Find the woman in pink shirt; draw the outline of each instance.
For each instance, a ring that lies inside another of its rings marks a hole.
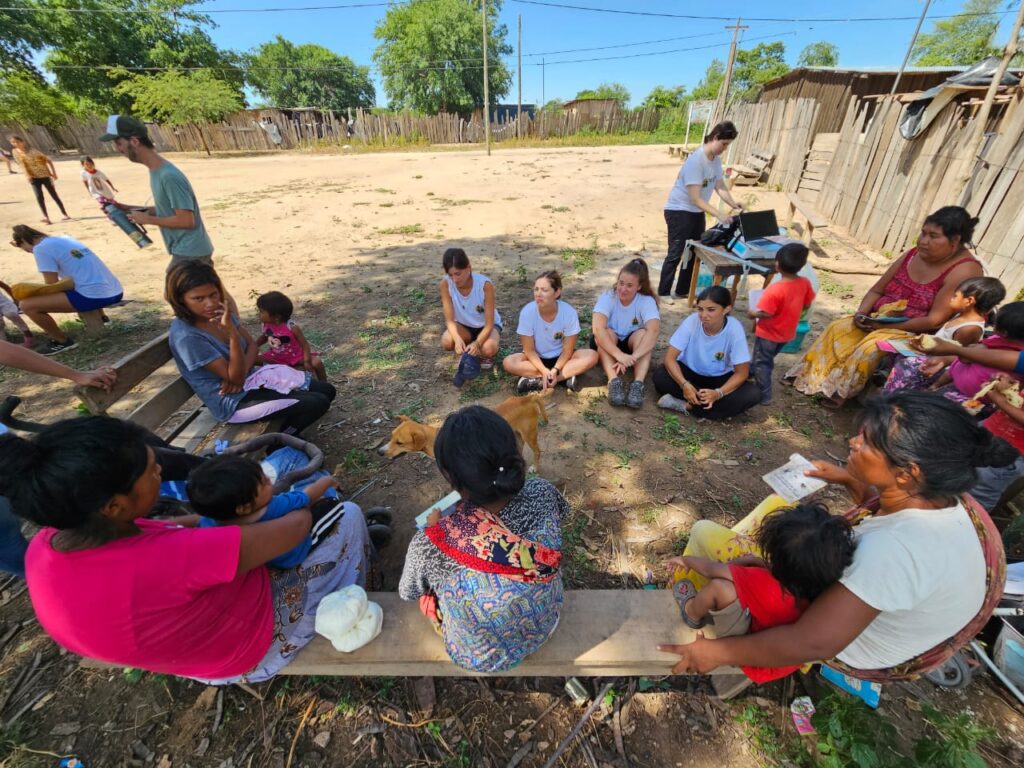
[[[8,497],[16,514],[42,526],[26,552],[26,577],[33,606],[42,626],[59,644],[76,653],[112,663],[219,683],[265,680],[280,671],[312,637],[316,606],[323,595],[353,583],[365,585],[372,547],[359,506],[349,503],[335,530],[312,551],[301,566],[288,570],[268,569],[265,564],[298,544],[311,531],[310,510],[299,509],[275,520],[250,525],[197,528],[189,517],[166,521],[144,519],[158,498],[161,474],[143,430],[133,423],[98,416],[55,423],[30,440],[8,435],[0,437],[0,494]]]

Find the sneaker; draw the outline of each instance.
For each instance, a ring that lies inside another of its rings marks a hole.
[[[676,411],[683,413],[688,413],[689,405],[686,401],[668,394],[664,394],[657,402],[658,407],[664,409]]]
[[[564,381],[566,388],[570,391],[575,392],[579,392],[581,388],[581,384],[580,383],[577,376],[572,376]]]
[[[467,352],[461,355],[458,368],[453,378],[453,383],[456,388],[460,388],[465,382],[479,377],[481,370],[481,362],[475,357]]]
[[[532,392],[543,391],[543,383],[540,378],[530,377],[520,377],[518,380],[516,389],[518,394],[523,395]]]
[[[48,346],[40,353],[46,356],[52,356],[73,348],[77,346],[77,343],[69,337],[66,342],[59,342],[51,340]]]
[[[621,377],[615,377],[608,382],[608,401],[613,406],[622,406],[626,404],[626,395],[624,383]]]
[[[486,371],[492,369],[494,365],[495,359],[494,357],[481,357],[479,361],[481,370]]]
[[[643,404],[645,392],[645,384],[641,381],[633,381],[630,386],[625,402],[626,406],[635,409],[641,408]]]

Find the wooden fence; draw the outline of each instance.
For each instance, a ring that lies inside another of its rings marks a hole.
[[[755,151],[763,151],[773,154],[774,158],[766,181],[769,186],[777,185],[784,191],[795,191],[798,187],[806,156],[813,139],[812,130],[819,107],[818,102],[812,99],[786,99],[760,103],[741,104],[731,107],[725,118],[734,122],[738,130],[738,136],[729,149],[727,164],[744,164],[748,156]]]

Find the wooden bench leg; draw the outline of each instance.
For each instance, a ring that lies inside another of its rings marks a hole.
[[[86,334],[91,336],[100,334],[104,332],[104,324],[102,318],[102,310],[94,310],[86,312],[79,312],[78,317],[85,327]]]
[[[696,302],[697,287],[701,262],[695,249],[691,248],[691,253],[690,258],[694,260],[689,289],[688,298],[688,307],[692,308]]]
[[[789,219],[787,227],[791,232],[795,225],[796,208],[794,204],[790,201],[789,208]]]
[[[806,244],[809,249],[813,241],[813,234],[814,226],[811,220],[809,218],[807,221],[806,234]]]

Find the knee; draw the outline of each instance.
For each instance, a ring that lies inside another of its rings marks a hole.
[[[709,591],[714,600],[717,611],[737,600],[737,595],[734,583],[726,579],[716,578],[711,580],[704,589]]]
[[[515,372],[512,369],[520,363],[520,359],[525,357],[522,353],[515,353],[504,358],[502,362],[502,366],[505,371],[511,374]]]
[[[441,336],[441,346],[444,350],[449,351],[454,350],[454,342],[447,331]]]

